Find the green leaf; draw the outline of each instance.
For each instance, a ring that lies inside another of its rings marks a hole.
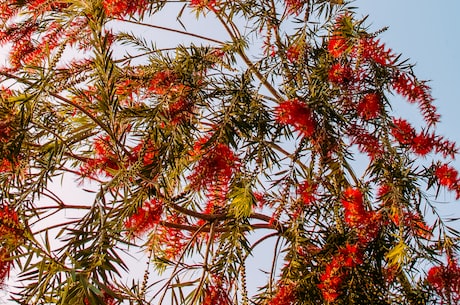
[[[253,206],[256,204],[256,200],[252,191],[249,183],[245,184],[247,185],[242,185],[234,186],[230,192],[229,196],[231,201],[229,209],[229,215],[237,219],[242,219],[246,218],[250,216],[253,210]]]

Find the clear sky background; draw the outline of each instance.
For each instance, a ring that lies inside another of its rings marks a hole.
[[[387,26],[390,28],[380,36],[382,41],[396,53],[402,53],[402,58],[409,58],[411,63],[416,63],[415,71],[420,79],[431,80],[429,84],[433,89],[432,93],[436,100],[435,104],[438,108],[441,115],[441,122],[438,126],[438,133],[460,143],[460,24],[458,20],[460,12],[460,0],[357,0],[352,3],[357,7],[358,16],[370,15],[367,22],[374,31]],[[402,116],[410,116],[412,121],[417,122],[420,117],[415,108],[395,96],[393,105],[395,112],[400,112]],[[444,205],[445,216],[455,216],[460,217],[460,201]],[[440,201],[455,199],[448,194],[441,193]],[[0,52],[0,64],[5,62],[5,55]],[[456,160],[455,165],[460,169],[460,161]],[[4,297],[0,297],[0,303],[2,302]]]

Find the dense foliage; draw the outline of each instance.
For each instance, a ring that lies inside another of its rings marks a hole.
[[[215,304],[457,304],[460,300],[460,268],[457,261],[459,234],[447,220],[437,216],[436,196],[442,188],[460,197],[460,176],[450,164],[457,154],[457,145],[435,132],[439,118],[428,85],[413,74],[412,66],[378,39],[379,32],[370,32],[348,5],[336,0],[259,0],[241,1],[207,0],[176,1],[158,0],[0,0],[0,43],[9,53],[9,64],[0,69],[0,279],[17,304]],[[416,126],[410,119],[395,116],[390,102],[395,94],[418,106],[424,125]],[[253,267],[254,263],[269,256],[269,264]],[[248,262],[254,253],[263,253],[263,257]]]

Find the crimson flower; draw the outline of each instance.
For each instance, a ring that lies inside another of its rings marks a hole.
[[[391,49],[386,49],[385,45],[378,40],[376,40],[373,38],[364,38],[360,40],[359,47],[360,55],[365,59],[370,59],[375,62],[384,66],[385,66],[391,63],[394,57],[392,53]]]
[[[335,58],[341,57],[343,53],[347,50],[348,46],[347,41],[345,38],[340,35],[335,35],[330,38],[330,39],[328,43],[328,50],[331,55]]]
[[[302,201],[305,205],[308,205],[312,203],[316,200],[316,197],[317,185],[312,183],[308,181],[304,181],[303,183],[299,185],[297,192],[299,194]]]
[[[438,295],[440,296],[450,304],[458,304],[460,301],[460,268],[457,263],[457,260],[450,258],[449,257],[447,266],[442,265],[433,267],[428,271],[427,280],[428,284],[432,286],[435,290]]]
[[[154,198],[149,201],[144,202],[144,204],[138,208],[136,212],[128,218],[125,222],[125,227],[133,232],[134,236],[141,236],[148,231],[158,224],[162,215],[163,209],[163,202],[160,200]]]
[[[339,63],[337,63],[332,65],[328,73],[328,78],[330,82],[335,84],[342,85],[348,84],[353,78],[353,74],[352,70],[349,66],[345,66]]]
[[[298,15],[301,11],[305,3],[305,1],[301,0],[286,0],[284,1],[287,9],[287,11],[289,14],[293,14]]]
[[[299,59],[301,52],[301,47],[298,45],[292,45],[287,49],[286,54],[287,59],[291,62],[295,62]]]
[[[228,291],[224,284],[225,282],[223,279],[213,275],[213,283],[208,285],[205,289],[204,292],[203,303],[202,301],[201,305],[228,305],[232,303],[228,294]]]
[[[7,159],[3,158],[4,159],[0,159],[0,173],[10,172],[13,168],[13,164]]]
[[[408,145],[412,144],[416,135],[415,134],[415,130],[406,120],[402,119],[394,119],[393,121],[393,125],[391,131],[391,132],[393,136],[399,143],[404,145]]]
[[[359,116],[365,120],[369,120],[378,117],[379,114],[381,109],[381,99],[379,94],[377,93],[367,93],[358,104],[357,107],[357,112]]]
[[[293,100],[288,100],[281,103],[275,108],[275,118],[278,123],[289,125],[293,126],[295,130],[305,137],[310,137],[314,134],[316,126],[316,121],[314,117],[313,113],[309,107],[298,99],[291,99]]]
[[[279,287],[275,295],[269,300],[268,305],[292,305],[296,303],[296,285],[293,283],[289,284],[282,284],[277,287]]]
[[[6,249],[2,248],[0,248],[0,289],[4,284],[5,280],[9,277],[10,270],[12,266],[12,262],[9,258],[9,255]]]
[[[423,156],[429,153],[433,150],[435,144],[433,136],[428,134],[424,132],[421,132],[413,138],[413,140],[411,144],[411,149],[417,154],[421,156]]]
[[[363,259],[361,250],[360,249],[356,244],[352,245],[347,243],[346,246],[339,249],[340,256],[339,256],[342,260],[344,268],[345,267],[354,267],[363,263]]]
[[[442,164],[444,165],[437,167],[435,171],[435,175],[438,179],[439,183],[440,184],[449,188],[456,188],[459,182],[458,176],[458,172],[455,168],[451,167],[446,164]]]
[[[191,0],[190,3],[191,6],[196,9],[200,10],[206,8],[213,11],[217,10],[215,8],[216,4],[217,6],[217,1],[215,0]]]
[[[149,91],[156,94],[162,95],[168,92],[175,83],[177,78],[173,71],[167,70],[163,71],[160,71],[154,74],[154,75],[150,83]]]
[[[132,0],[128,1],[122,0],[104,0],[102,3],[105,12],[107,16],[112,17],[122,17],[133,14],[137,13],[141,14],[147,8],[148,4],[148,0]]]

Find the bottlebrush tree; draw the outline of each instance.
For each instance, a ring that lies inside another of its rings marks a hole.
[[[439,118],[428,85],[413,74],[412,66],[378,39],[379,32],[371,32],[346,2],[321,0],[249,1],[83,0],[1,0],[0,5],[0,41],[10,60],[1,68],[0,119],[0,278],[12,301],[21,304],[285,304],[457,304],[460,300],[460,268],[457,261],[459,235],[452,223],[436,214],[438,190],[445,189],[460,198],[460,177],[451,163],[457,152],[456,144],[435,132]],[[418,106],[424,123],[420,126],[392,112],[394,94]],[[255,268],[247,262],[260,248],[272,263]],[[65,195],[85,189],[85,197]]]

